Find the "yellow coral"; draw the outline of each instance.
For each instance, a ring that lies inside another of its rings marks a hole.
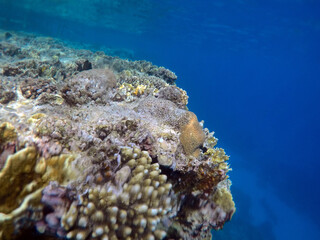
[[[43,173],[41,178],[43,182],[48,182],[54,179],[62,184],[66,183],[64,181],[75,178],[76,176],[71,166],[72,161],[74,160],[74,156],[65,154],[63,154],[58,156],[54,156],[48,159],[41,158],[38,163],[35,169],[39,171],[39,173]]]
[[[132,90],[131,91],[135,88],[132,86],[132,84],[125,83],[123,84],[118,88],[120,89]]]
[[[71,178],[75,177],[75,173],[71,172],[70,164],[74,158],[69,155],[64,155],[56,156],[48,159],[40,158],[39,160],[39,155],[35,147],[28,147],[8,157],[4,166],[0,173],[0,236],[10,236],[13,230],[14,219],[18,217],[25,212],[26,209],[39,204],[43,187],[51,181],[57,181],[62,184]]]
[[[212,136],[213,137],[208,137],[206,141],[208,146],[212,148],[216,146],[217,144],[218,139]]]
[[[202,145],[205,139],[205,135],[199,123],[195,114],[191,112],[188,112],[187,121],[180,128],[181,130],[180,141],[186,154],[191,155],[198,156],[200,152],[199,152],[198,148]]]
[[[41,197],[42,188],[31,193],[25,197],[19,207],[13,211],[7,214],[3,213],[0,212],[0,239],[4,239],[4,240],[12,238],[12,234],[14,230],[14,224],[13,226],[14,219],[15,219],[22,215],[26,210],[32,206],[38,205],[38,203]]]
[[[7,122],[5,122],[0,125],[0,144],[5,144],[3,143],[10,142],[16,140],[17,136],[17,133],[14,127],[11,123]]]
[[[33,115],[28,119],[27,123],[28,122],[29,124],[37,122],[42,118],[46,116],[46,114],[42,113],[37,113]]]
[[[142,95],[147,87],[144,85],[139,85],[134,89],[133,94],[137,96],[138,96]]]
[[[208,155],[213,163],[222,163],[228,160],[229,158],[230,157],[226,155],[224,149],[220,148],[210,148],[203,154]]]
[[[213,200],[215,203],[217,205],[223,209],[226,213],[232,212],[232,215],[235,211],[235,204],[233,200],[233,198],[230,192],[225,188],[218,188],[213,196]]]
[[[24,197],[27,194],[34,190],[42,187],[50,181],[54,180],[63,183],[64,180],[72,176],[70,165],[74,158],[73,156],[67,155],[54,156],[48,159],[40,158],[35,148],[33,147],[28,147],[8,157],[8,158],[4,167],[0,173],[0,199],[2,200],[0,206],[0,212],[8,213],[17,207]]]
[[[232,170],[229,167],[229,166],[226,161],[229,160],[229,156],[226,155],[224,149],[220,148],[209,148],[204,154],[209,156],[209,160],[210,159],[212,163],[217,164],[218,164],[218,168],[221,170],[226,171]]]
[[[21,196],[23,190],[27,183],[31,182],[33,178],[33,174],[32,171],[36,163],[37,155],[35,147],[30,147],[20,151],[13,155],[9,156],[4,167],[0,173],[0,199],[2,200],[0,206],[0,212],[7,213],[18,207],[21,200],[24,196]]]

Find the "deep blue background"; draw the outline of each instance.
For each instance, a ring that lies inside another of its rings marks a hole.
[[[150,0],[154,7],[135,14],[148,20],[136,32],[126,22],[122,27],[107,28],[100,23],[96,25],[53,14],[45,14],[37,9],[26,10],[23,5],[14,5],[9,1],[0,1],[0,28],[10,30],[20,30],[39,33],[71,41],[92,44],[92,48],[115,48],[133,50],[135,59],[146,59],[157,65],[162,65],[174,71],[178,76],[177,85],[187,90],[189,97],[189,109],[195,112],[200,120],[205,120],[205,126],[214,131],[219,139],[219,146],[224,148],[231,157],[230,162],[233,169],[231,176],[233,183],[232,190],[237,206],[237,211],[232,221],[226,225],[223,231],[214,233],[215,239],[320,239],[319,230],[320,225],[318,200],[320,196],[319,178],[320,160],[319,154],[320,122],[320,2],[311,0],[270,0],[266,1],[250,0],[215,0],[164,1],[160,4]],[[105,17],[103,8],[99,9],[96,17],[101,19]],[[136,9],[122,9],[122,14]],[[100,1],[101,6],[107,1]]]

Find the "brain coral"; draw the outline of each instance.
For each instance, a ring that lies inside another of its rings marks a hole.
[[[23,47],[25,37],[15,34],[9,39],[0,34],[0,39],[9,45],[21,50],[18,55],[0,53],[5,59],[0,62],[2,82],[10,82],[10,88],[14,97],[0,102],[0,240],[25,238],[86,240],[91,239],[111,240],[122,239],[210,239],[212,228],[221,229],[226,221],[230,220],[235,210],[230,188],[228,157],[222,148],[216,148],[217,140],[198,120],[195,114],[187,110],[188,97],[185,91],[175,85],[176,75],[171,71],[144,61],[131,61],[83,50],[71,49],[52,39],[29,37],[34,39],[27,48]],[[50,48],[43,47],[50,44]]]

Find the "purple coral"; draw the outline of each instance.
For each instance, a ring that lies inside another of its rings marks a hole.
[[[64,187],[59,186],[58,182],[50,182],[48,186],[44,188],[42,192],[42,196],[41,201],[44,205],[43,210],[43,216],[42,220],[38,221],[36,225],[37,230],[41,233],[56,234],[60,237],[64,237],[66,234],[65,230],[61,226],[60,221],[62,216],[66,212],[70,205],[72,197],[71,191]]]

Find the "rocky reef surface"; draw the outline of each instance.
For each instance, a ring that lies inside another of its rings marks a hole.
[[[203,127],[203,122],[199,122],[195,114],[187,110],[188,97],[185,91],[175,85],[177,77],[173,72],[145,61],[130,61],[106,55],[102,52],[74,49],[55,39],[19,33],[0,32],[0,239],[72,239],[80,240],[89,239],[113,240],[120,239],[211,239],[211,229],[221,229],[226,221],[230,220],[236,208],[229,189],[231,184],[227,174],[230,168],[227,162],[228,158],[223,149],[216,147],[217,141],[212,132]]]

